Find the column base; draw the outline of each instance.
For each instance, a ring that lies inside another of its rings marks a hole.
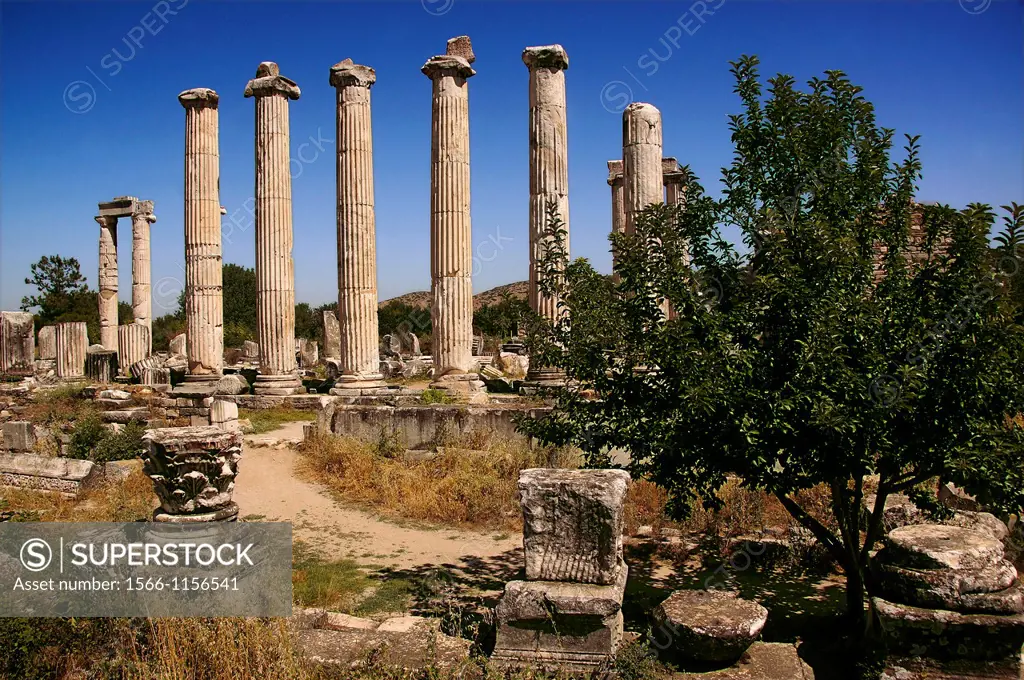
[[[337,396],[366,396],[378,394],[385,394],[391,391],[383,379],[383,374],[377,373],[370,374],[347,374],[338,376],[335,382],[335,386],[330,390],[331,394]]]
[[[186,524],[226,521],[232,522],[237,521],[239,510],[238,506],[233,500],[225,506],[217,510],[203,513],[183,514],[173,514],[167,513],[161,508],[154,509],[153,518],[153,522],[172,523],[188,523]]]
[[[528,371],[523,384],[532,384],[536,386],[544,386],[557,387],[564,386],[566,382],[566,374],[562,369],[549,367],[539,367],[535,368],[531,366]]]
[[[486,393],[485,384],[479,378],[479,374],[475,372],[469,373],[449,373],[436,378],[428,385],[432,389],[437,389],[459,394],[476,393]]]
[[[255,394],[267,396],[286,396],[305,393],[306,391],[297,375],[292,374],[278,375],[267,375],[259,374],[256,377],[253,387]]]

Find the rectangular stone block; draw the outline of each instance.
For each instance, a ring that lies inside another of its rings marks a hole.
[[[518,484],[524,519],[524,547],[527,579],[533,581],[569,581],[578,583],[608,585],[617,583],[622,565],[623,504],[629,479],[628,473],[622,470],[566,470],[538,468],[521,471]]]
[[[324,328],[323,335],[324,357],[336,359],[340,358],[341,344],[340,327],[338,319],[334,311],[326,310],[323,313],[323,324]]]
[[[55,360],[57,355],[56,340],[56,327],[51,325],[40,328],[38,334],[38,342],[39,358],[43,360]]]
[[[33,450],[36,442],[34,427],[32,423],[27,421],[12,421],[3,423],[2,427],[4,448],[13,452],[29,452]]]
[[[210,424],[217,424],[222,423],[238,419],[238,406],[233,402],[222,400],[214,401],[210,409]]]
[[[90,461],[63,458],[24,453],[16,454],[0,454],[0,485],[51,491],[77,497],[94,479],[97,473],[94,464]]]
[[[35,358],[35,339],[34,320],[31,313],[3,311],[0,315],[0,373],[25,374],[32,374]]]
[[[589,671],[607,664],[614,656],[622,639],[623,627],[622,602],[628,569],[623,563],[613,586],[543,581],[515,581],[507,583],[504,593],[495,610],[497,633],[495,648],[491,659],[500,665],[537,667],[555,670]]]

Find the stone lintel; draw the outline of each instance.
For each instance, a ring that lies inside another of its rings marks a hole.
[[[98,214],[101,216],[111,216],[115,217],[130,216],[134,211],[138,198],[131,196],[116,197],[110,201],[104,202],[98,204]]]
[[[676,172],[681,168],[676,158],[672,157],[662,157],[662,173],[669,173]]]
[[[435,79],[446,76],[459,76],[466,78],[473,76],[476,72],[465,58],[449,55],[440,55],[430,58],[420,70],[431,79]]]
[[[194,88],[181,92],[178,96],[179,102],[185,107],[208,106],[212,108],[217,108],[219,101],[219,95],[213,90],[209,88]]]
[[[621,184],[623,180],[623,160],[609,160],[607,163],[609,174],[607,181],[609,185]]]
[[[347,58],[331,67],[329,83],[336,88],[351,86],[370,87],[376,82],[375,70],[371,67],[355,64],[351,58]]]
[[[295,82],[281,75],[278,65],[273,62],[262,62],[257,69],[256,77],[248,82],[244,92],[245,98],[281,94],[293,100],[300,99],[300,89]]]
[[[451,38],[447,41],[446,50],[447,55],[462,57],[471,65],[475,61],[475,55],[472,48],[471,41],[469,36],[464,35]]]
[[[555,44],[554,45],[538,46],[529,47],[525,48],[522,54],[522,58],[524,62],[530,69],[539,68],[549,68],[563,70],[568,68],[569,64],[567,53],[561,45]]]

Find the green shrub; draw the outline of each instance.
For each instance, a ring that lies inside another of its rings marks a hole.
[[[143,448],[142,437],[145,433],[145,428],[137,421],[131,421],[118,432],[113,432],[104,426],[98,414],[90,413],[75,424],[71,434],[71,440],[66,450],[67,457],[88,460],[99,463],[137,458]]]
[[[433,389],[427,389],[422,393],[421,398],[422,403],[427,404],[452,404],[456,403],[456,399],[443,390]]]

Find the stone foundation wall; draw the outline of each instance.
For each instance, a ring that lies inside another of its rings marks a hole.
[[[427,448],[433,445],[439,433],[456,436],[468,434],[474,431],[489,431],[500,437],[521,437],[514,425],[513,416],[526,413],[533,417],[540,417],[550,412],[550,408],[542,407],[529,408],[492,405],[488,406],[456,405],[449,406],[431,405],[405,406],[367,406],[338,404],[328,401],[319,415],[317,426],[319,431],[369,440],[378,438],[382,428],[399,433],[408,449]]]

